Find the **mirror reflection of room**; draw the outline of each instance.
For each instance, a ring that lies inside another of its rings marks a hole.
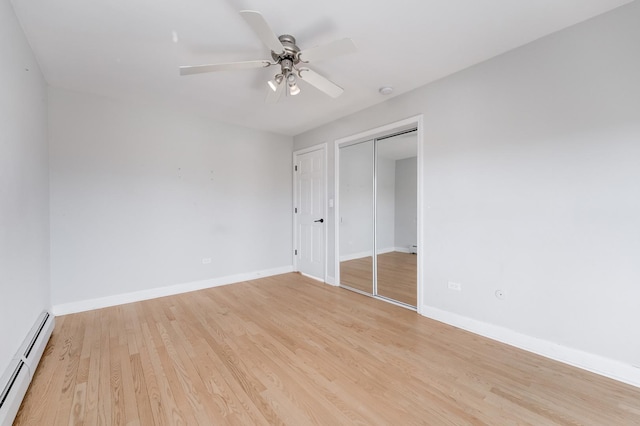
[[[376,294],[414,307],[417,306],[417,140],[415,131],[413,132],[378,140],[376,142],[376,267]]]
[[[340,147],[339,154],[339,186],[340,212],[339,234],[340,286],[386,298],[413,307],[417,304],[417,133],[413,131],[401,134]]]
[[[339,225],[340,239],[339,253],[340,263],[340,281],[342,286],[371,294],[373,293],[373,267],[374,225],[373,221],[374,191],[374,140],[363,142],[346,146],[340,148],[340,174],[339,185],[340,207],[340,221]]]

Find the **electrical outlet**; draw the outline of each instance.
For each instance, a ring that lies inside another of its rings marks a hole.
[[[461,291],[461,284],[456,282],[453,282],[449,281],[448,284],[448,288],[451,290]]]
[[[203,258],[202,261],[203,264],[210,264],[212,261],[212,259],[210,258]]]
[[[504,291],[500,289],[499,289],[495,291],[495,295],[498,299],[503,300],[506,298],[506,295]]]

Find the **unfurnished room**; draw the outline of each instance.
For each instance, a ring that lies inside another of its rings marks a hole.
[[[292,1],[221,0],[215,1],[0,0],[0,425],[418,425],[640,425],[640,0],[506,0]]]

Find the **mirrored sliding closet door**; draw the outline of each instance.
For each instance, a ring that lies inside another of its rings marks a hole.
[[[339,230],[340,236],[339,242],[340,278],[341,285],[362,292],[373,294],[373,259],[374,235],[372,231],[374,224],[374,141],[370,140],[346,146],[340,148],[340,171],[339,186],[340,208]]]
[[[340,286],[415,308],[417,301],[417,131],[410,130],[404,132],[344,146],[339,146],[339,213],[339,272]]]

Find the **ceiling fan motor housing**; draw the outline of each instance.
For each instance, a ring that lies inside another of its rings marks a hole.
[[[272,57],[276,62],[281,63],[281,61],[288,59],[295,65],[300,62],[299,56],[300,48],[296,44],[296,38],[290,35],[285,34],[278,37],[279,41],[282,43],[284,50],[281,54],[273,51],[271,53]]]

